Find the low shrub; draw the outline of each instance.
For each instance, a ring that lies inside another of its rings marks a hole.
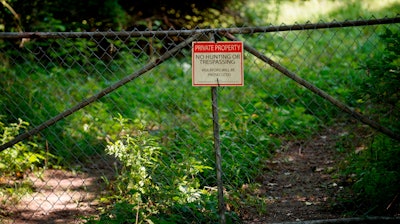
[[[112,202],[108,209],[98,219],[88,218],[89,223],[117,223],[121,221],[125,223],[174,223],[184,221],[188,223],[194,222],[199,223],[209,223],[211,218],[217,220],[215,205],[216,203],[215,191],[208,190],[200,187],[199,174],[204,171],[212,168],[204,165],[194,157],[183,155],[179,161],[162,146],[157,136],[151,135],[139,120],[130,120],[120,116],[117,120],[121,128],[118,134],[112,136],[120,136],[116,139],[109,141],[105,152],[115,157],[121,163],[117,178],[112,184],[113,194],[102,200]]]
[[[33,170],[38,167],[44,166],[48,159],[55,157],[49,153],[45,151],[45,149],[38,144],[38,142],[34,139],[26,142],[20,142],[11,147],[0,152],[0,176],[11,176],[22,177],[25,172],[29,170]],[[0,144],[2,145],[15,138],[20,132],[24,131],[29,127],[29,123],[19,119],[17,123],[6,124],[2,122],[4,116],[0,116]]]

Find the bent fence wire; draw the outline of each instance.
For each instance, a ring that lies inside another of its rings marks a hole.
[[[149,220],[173,220],[177,222],[214,222],[218,220],[216,188],[215,159],[213,148],[213,126],[210,93],[208,87],[192,87],[191,82],[191,41],[209,40],[210,33],[219,41],[242,40],[245,46],[244,63],[245,83],[243,87],[218,87],[220,141],[222,154],[222,176],[226,202],[225,211],[228,220],[245,221],[259,220],[282,221],[273,219],[269,205],[275,202],[268,193],[258,194],[274,184],[262,179],[272,154],[295,146],[304,151],[319,139],[326,139],[328,129],[331,144],[326,149],[353,148],[361,147],[361,139],[372,133],[379,132],[399,141],[399,135],[392,130],[390,122],[382,121],[385,115],[362,105],[365,101],[359,93],[360,87],[370,75],[366,62],[386,51],[381,36],[388,30],[399,32],[400,17],[391,18],[325,23],[219,29],[115,32],[21,33],[0,33],[1,90],[0,109],[2,132],[0,169],[1,191],[0,217],[4,222],[33,223],[48,221],[75,222],[98,218],[99,214],[114,207],[109,219],[121,217],[134,223]],[[353,144],[339,144],[349,138]]]

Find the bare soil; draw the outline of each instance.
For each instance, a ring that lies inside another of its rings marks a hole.
[[[4,223],[30,223],[34,224],[39,223],[78,223],[82,221],[81,217],[95,213],[96,199],[99,193],[99,181],[97,177],[89,176],[85,174],[78,174],[63,170],[46,169],[39,175],[35,174],[31,174],[27,177],[33,185],[34,193],[23,195],[18,204],[7,204],[7,208],[4,208],[6,217],[1,221]]]
[[[18,199],[18,204],[8,201],[0,195],[0,223],[33,224],[78,223],[83,223],[83,217],[95,216],[98,215],[99,201],[101,195],[106,194],[107,188],[103,178],[113,179],[114,170],[109,166],[114,162],[106,159],[95,158],[96,163],[87,164],[84,171],[77,172],[55,169],[45,169],[38,172],[27,174],[23,180],[14,180],[0,181],[0,186],[8,186],[20,183],[29,183],[34,192],[24,195]]]
[[[267,163],[264,171],[257,181],[262,185],[257,192],[258,195],[264,195],[267,199],[265,207],[260,214],[249,213],[244,215],[247,223],[264,223],[285,222],[342,218],[341,212],[335,212],[331,206],[335,199],[335,194],[343,189],[338,180],[333,178],[339,161],[343,160],[336,149],[336,141],[340,135],[347,134],[344,131],[336,128],[330,128],[319,134],[306,143],[300,142],[287,142]]]

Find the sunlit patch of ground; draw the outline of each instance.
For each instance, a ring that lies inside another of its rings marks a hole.
[[[101,192],[100,177],[79,173],[74,173],[69,171],[61,170],[48,169],[39,174],[30,174],[27,178],[32,183],[33,189],[33,193],[24,195],[17,204],[12,204],[8,205],[7,213],[9,214],[1,223],[78,223],[82,223],[82,216],[95,215],[96,200]]]

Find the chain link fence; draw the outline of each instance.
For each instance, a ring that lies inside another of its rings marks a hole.
[[[390,122],[386,122],[381,118],[388,116],[363,105],[364,99],[359,95],[360,87],[369,76],[368,59],[384,54],[385,47],[380,37],[388,30],[398,33],[400,18],[391,18],[326,23],[220,29],[115,32],[21,33],[0,33],[1,88],[0,113],[3,130],[2,137],[0,216],[5,223],[54,223],[89,222],[99,218],[106,220],[120,218],[131,223],[145,223],[151,220],[190,223],[205,223],[218,222],[218,208],[210,87],[193,87],[191,81],[191,45],[193,41],[209,40],[211,34],[219,41],[242,40],[244,44],[244,87],[217,87],[223,184],[225,194],[225,213],[227,222],[262,220],[272,200],[267,188],[274,184],[263,179],[274,154],[294,147],[300,154],[312,147],[323,150],[317,143],[324,140],[326,148],[336,150],[361,147],[366,137],[377,131],[399,140]]]

